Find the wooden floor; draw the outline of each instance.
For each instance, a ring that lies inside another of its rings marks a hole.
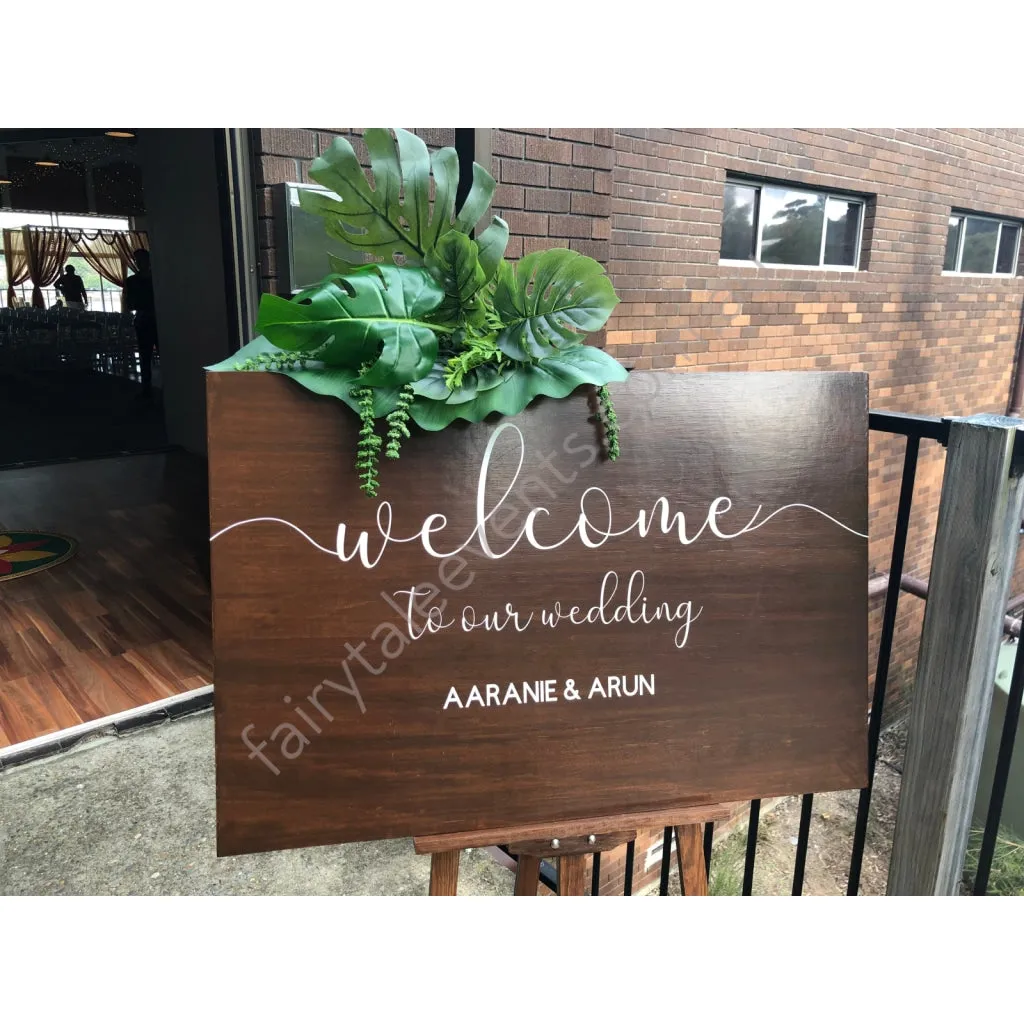
[[[72,559],[52,569],[0,583],[0,748],[194,689],[212,682],[205,462],[180,452],[99,460],[0,472],[0,533],[9,530],[51,530],[77,539],[80,548]]]

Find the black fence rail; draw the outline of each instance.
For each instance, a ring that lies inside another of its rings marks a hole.
[[[868,745],[869,784],[860,792],[853,836],[846,895],[856,896],[859,892],[886,697],[921,440],[932,440],[946,446],[951,419],[884,412],[870,413],[870,430],[906,438],[902,473],[869,720]],[[1011,685],[973,888],[973,895],[985,895],[1003,807],[1024,690],[1024,662],[1018,645]],[[803,794],[792,885],[792,895],[802,895],[815,794]],[[742,888],[742,895],[751,895],[757,852],[760,800],[751,801]],[[1014,463],[1024,461],[1024,437],[1017,435]],[[705,847],[708,851],[714,823],[705,824]],[[668,894],[668,872],[663,872],[659,893]],[[710,874],[711,858],[706,859]]]
[[[930,440],[947,445],[951,419],[876,411],[870,414],[870,431],[905,438],[904,458],[878,650],[868,729],[868,785],[860,791],[853,835],[846,895],[859,895],[889,674],[921,441]],[[1024,661],[1018,644],[979,855],[971,894],[986,895],[1005,798],[1024,691]],[[815,793],[802,794],[791,893],[798,896],[803,893]],[[750,804],[741,895],[752,895],[757,856],[761,801],[755,798]],[[659,895],[669,895],[673,827],[664,829]],[[703,837],[706,869],[710,878],[713,860],[714,821],[704,824]],[[626,852],[623,895],[632,895],[635,843],[628,844]],[[557,888],[554,866],[544,861],[541,866],[541,882],[553,890]],[[599,895],[601,855],[593,855],[591,895]],[[1024,431],[1015,438],[1014,461],[1018,468],[1024,463]]]

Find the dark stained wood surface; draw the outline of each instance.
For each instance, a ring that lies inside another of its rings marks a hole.
[[[552,839],[542,840],[532,839],[508,844],[509,852],[515,855],[529,855],[541,857],[563,856],[575,854],[589,854],[609,851],[636,840],[636,830],[632,829],[609,833],[591,833],[587,835],[575,836],[557,835]]]
[[[514,895],[519,896],[537,896],[539,887],[540,858],[527,854],[523,854],[518,857],[516,868]]]
[[[649,811],[661,823],[686,823],[669,808],[753,797],[860,787],[866,782],[866,541],[815,512],[793,507],[752,532],[724,541],[708,530],[688,547],[656,526],[645,539],[631,533],[589,550],[576,537],[552,551],[521,545],[498,561],[469,550],[441,565],[416,543],[390,544],[373,570],[322,552],[280,522],[258,522],[234,528],[213,541],[219,851],[234,853],[384,837],[508,829],[519,839],[529,824]],[[663,494],[695,534],[715,497],[728,496],[734,507],[719,519],[722,532],[737,532],[762,505],[762,517],[791,502],[812,505],[862,534],[867,528],[867,380],[862,374],[802,373],[687,375],[637,373],[613,390],[622,425],[622,458],[614,465],[594,456],[595,434],[584,392],[563,401],[541,400],[512,421],[525,437],[523,470],[510,428],[495,443],[485,501],[492,545],[504,551],[536,505],[549,509],[535,523],[539,541],[566,537],[580,515],[580,495],[599,486],[611,497],[615,528],[624,528]],[[284,518],[332,551],[340,522],[347,524],[348,551],[362,529],[377,539],[377,503],[360,494],[353,466],[357,423],[346,407],[269,374],[208,375],[212,529],[259,517]],[[399,462],[383,465],[381,497],[393,503],[393,536],[413,536],[432,512],[448,518],[432,537],[439,550],[454,550],[473,531],[480,462],[499,421],[413,436]],[[645,572],[645,598],[703,607],[682,650],[673,643],[676,623],[540,626],[541,608],[595,605],[607,571],[621,576],[618,604],[633,571]],[[472,604],[478,617],[511,605],[537,618],[525,632],[447,629],[409,641],[400,590],[431,584],[445,620]],[[442,710],[448,690],[539,679],[577,680],[584,700]],[[585,699],[594,677],[656,677],[655,695]],[[586,507],[593,523],[601,522],[601,497],[590,494]]]
[[[0,583],[0,748],[134,708],[209,684],[213,680],[209,590],[204,574],[206,518],[204,464],[184,454],[160,454],[0,471],[0,530],[49,530],[73,537],[80,543],[75,557],[51,569]]]
[[[460,850],[451,850],[436,853],[431,855],[431,863],[429,887],[429,896],[453,896],[457,894],[457,888],[460,859]]]
[[[624,830],[635,830],[663,826],[665,822],[698,824],[729,820],[733,812],[732,806],[725,804],[696,804],[682,807],[583,818],[536,822],[531,824],[465,832],[414,837],[414,847],[417,853],[428,853],[441,850],[477,848],[494,845],[505,845],[536,840],[549,840],[555,837],[614,832]]]
[[[584,896],[586,881],[586,856],[581,854],[559,856],[556,862],[557,866],[558,896]]]
[[[683,894],[689,896],[706,896],[708,892],[708,884],[703,845],[703,829],[699,824],[679,825],[676,829],[678,870]]]

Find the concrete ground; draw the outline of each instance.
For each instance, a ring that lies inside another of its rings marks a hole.
[[[0,895],[272,895],[427,895],[430,858],[414,854],[411,840],[396,840],[221,858],[215,856],[213,713],[205,712],[117,737],[106,737],[86,742],[63,755],[0,771]],[[480,850],[462,855],[460,895],[511,895],[513,876]]]
[[[0,771],[0,895],[168,895],[172,894],[426,895],[430,858],[415,855],[410,839],[216,858],[212,713],[208,711],[124,734],[89,740],[61,755]],[[815,800],[804,892],[809,896],[845,893],[857,799],[855,793],[821,794]],[[861,894],[883,893],[900,780],[906,729],[898,726],[883,733],[865,855]],[[790,892],[801,801],[791,797],[761,815],[754,894],[782,895]],[[468,895],[511,895],[514,877],[482,851],[469,851],[462,856],[459,892]],[[712,894],[738,896],[743,869],[745,829],[729,837],[718,834],[712,862]],[[679,892],[673,869],[672,895]]]

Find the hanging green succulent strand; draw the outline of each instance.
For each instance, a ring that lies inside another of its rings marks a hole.
[[[352,390],[352,395],[358,403],[361,426],[357,448],[357,459],[356,464],[361,481],[360,488],[368,497],[376,497],[378,488],[378,461],[383,442],[375,432],[374,396],[372,387],[365,385]],[[369,366],[364,366],[360,373],[365,373]]]
[[[606,386],[602,386],[597,389],[598,398],[600,405],[602,422],[604,430],[608,458],[612,461],[616,461],[620,453],[618,419],[609,390]]]
[[[408,428],[411,406],[415,396],[411,386],[406,383],[399,392],[397,408],[386,416],[388,426],[385,456],[391,459],[399,459],[402,440],[412,437]]]
[[[296,356],[290,353],[282,352],[262,353],[235,364],[235,369],[242,371],[254,371],[287,372],[306,368],[306,358],[302,356]]]

